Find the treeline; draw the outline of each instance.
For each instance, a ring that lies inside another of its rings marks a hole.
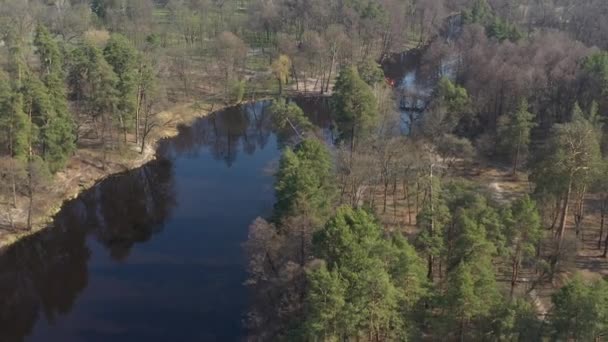
[[[1,0],[0,5],[0,77],[2,137],[0,152],[2,169],[0,173],[2,203],[6,214],[2,221],[12,227],[15,220],[21,221],[22,198],[29,198],[29,208],[39,208],[33,199],[37,193],[45,192],[53,173],[62,171],[78,148],[101,152],[101,162],[93,161],[103,169],[116,152],[127,153],[131,149],[144,150],[147,139],[154,129],[164,124],[155,114],[165,107],[166,100],[179,101],[204,98],[211,102],[238,103],[245,97],[282,91],[288,81],[296,91],[328,91],[338,69],[345,63],[371,62],[415,39],[424,44],[439,28],[442,20],[424,21],[404,20],[427,12],[427,6],[419,4],[364,1],[295,3],[290,1],[241,0],[227,1],[80,0],[60,1],[40,1]],[[31,226],[31,211],[27,226]]]
[[[432,77],[441,77],[433,100],[419,125],[416,133],[433,141],[438,153],[444,156],[455,153],[465,158],[470,154],[469,144],[476,146],[479,154],[497,161],[510,162],[514,176],[518,170],[530,173],[530,179],[534,184],[533,191],[544,218],[555,233],[554,256],[563,255],[563,240],[568,219],[572,216],[577,240],[584,240],[583,221],[588,214],[587,206],[590,195],[599,197],[602,204],[605,196],[603,184],[606,168],[606,128],[604,124],[608,108],[605,98],[608,63],[607,53],[596,48],[590,48],[562,33],[539,31],[527,38],[518,36],[518,42],[502,41],[489,30],[485,30],[478,24],[493,14],[485,1],[478,1],[464,18],[470,18],[461,35],[453,42],[435,42],[429,47],[423,60]],[[604,223],[600,221],[597,247],[605,258],[608,249],[604,236]],[[453,69],[449,81],[439,71],[446,62],[451,62]],[[455,134],[460,139],[444,138]],[[605,210],[601,209],[600,216],[605,217]],[[556,266],[558,260],[553,260],[551,265]]]
[[[256,297],[248,319],[257,340],[300,340],[307,341],[358,340],[381,341],[406,340],[531,340],[554,339],[601,340],[608,326],[606,281],[586,281],[576,276],[552,295],[552,306],[546,311],[531,292],[570,270],[570,263],[584,234],[585,198],[589,191],[601,191],[605,163],[600,146],[603,134],[597,105],[587,112],[574,103],[569,116],[551,128],[534,162],[526,163],[538,117],[525,97],[520,97],[512,110],[500,117],[492,131],[495,147],[511,164],[512,172],[529,171],[535,184],[532,193],[511,201],[454,175],[478,152],[461,128],[476,122],[476,113],[470,110],[478,101],[462,84],[441,77],[429,106],[409,137],[400,136],[394,109],[384,108],[395,99],[383,99],[383,82],[366,76],[366,67],[347,66],[340,70],[332,95],[333,115],[338,137],[333,153],[311,133],[299,135],[294,148],[287,148],[279,165],[275,187],[277,200],[274,214],[269,221],[259,218],[251,226],[246,248],[249,258],[250,284]],[[403,194],[409,226],[382,224],[379,216],[397,214],[397,198]],[[301,113],[291,105],[288,111],[282,101],[275,108],[281,119],[302,123]],[[575,223],[576,238],[566,235],[566,224],[571,218]],[[282,125],[283,129],[299,131],[312,125]],[[597,247],[603,245],[603,222]],[[593,59],[581,58],[583,68]]]

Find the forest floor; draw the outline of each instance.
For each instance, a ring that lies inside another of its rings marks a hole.
[[[142,153],[140,153],[140,146],[134,143],[134,137],[128,137],[129,143],[119,151],[111,151],[107,153],[105,166],[103,160],[103,151],[94,143],[94,139],[83,138],[79,144],[79,148],[69,161],[67,167],[55,175],[42,194],[35,196],[34,201],[31,230],[26,229],[29,203],[26,196],[18,196],[16,207],[8,212],[3,205],[3,211],[0,215],[0,251],[25,236],[32,234],[50,225],[53,217],[61,208],[63,203],[78,196],[81,192],[92,187],[98,182],[111,175],[139,167],[155,158],[156,148],[157,143],[162,139],[177,135],[179,126],[190,124],[198,118],[203,117],[219,107],[209,103],[184,102],[177,104],[158,114],[158,121],[164,123],[159,128],[153,131],[147,139],[148,141]]]
[[[521,271],[517,292],[527,295],[532,301],[536,307],[539,317],[544,317],[549,311],[551,307],[551,295],[562,286],[576,273],[587,279],[592,280],[608,276],[608,259],[601,257],[602,251],[597,247],[600,233],[600,218],[599,199],[590,195],[585,199],[586,213],[582,225],[582,235],[577,238],[571,211],[568,216],[565,240],[565,255],[573,255],[560,261],[557,272],[553,279],[532,268]],[[503,205],[507,205],[511,201],[532,191],[531,185],[523,172],[513,175],[509,167],[482,162],[474,165],[461,166],[451,173],[481,186],[479,191],[487,191],[494,200]],[[377,186],[373,192],[373,206],[382,223],[386,226],[396,230],[400,230],[413,237],[419,231],[416,225],[417,202],[422,203],[422,194],[416,200],[415,189],[409,189],[411,196],[407,199],[404,187],[400,184],[389,187],[385,208],[384,203],[384,190],[382,186]],[[544,254],[547,258],[553,249],[553,233],[550,229],[546,231],[542,249]],[[509,277],[498,276],[499,282],[504,283],[505,289],[509,287]],[[507,265],[500,267],[500,272],[504,269],[507,275],[509,271]]]

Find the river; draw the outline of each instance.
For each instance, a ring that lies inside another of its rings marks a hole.
[[[199,120],[192,127],[182,127],[178,136],[160,143],[156,160],[138,169],[109,178],[67,203],[56,217],[53,226],[17,243],[0,257],[0,341],[242,341],[247,336],[242,322],[247,309],[247,292],[243,284],[246,278],[245,261],[241,245],[247,238],[247,227],[256,217],[270,215],[274,202],[273,177],[281,152],[281,139],[273,131],[267,102],[231,108]],[[328,125],[325,106],[318,107],[319,101],[300,102],[318,125]]]

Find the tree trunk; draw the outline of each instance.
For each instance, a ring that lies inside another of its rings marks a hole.
[[[420,182],[416,181],[416,190],[415,207],[415,211],[416,215],[418,214],[419,210],[419,183]]]
[[[325,92],[327,93],[329,90],[329,85],[331,81],[332,71],[333,71],[333,67],[335,63],[336,52],[334,51],[332,54],[332,59],[330,65],[329,71],[326,84],[325,87]]]
[[[292,71],[293,77],[296,83],[296,91],[299,91],[299,79],[297,73],[297,72],[294,65],[292,63]]]
[[[33,202],[33,188],[31,170],[29,170],[28,173],[28,191],[29,203],[28,210],[27,225],[27,229],[30,230],[32,229],[32,222]]]
[[[396,223],[397,221],[397,180],[395,176],[393,184],[393,205],[394,219]]]
[[[13,208],[17,208],[16,181],[16,166],[14,158],[13,138],[12,135],[12,125],[9,129],[9,150],[11,163],[12,173],[11,171],[12,194],[12,198],[13,202],[12,204]]]
[[[429,196],[431,211],[431,219],[429,229],[429,235],[432,240],[434,233],[434,212],[433,189],[433,166],[431,163],[430,173]],[[433,283],[433,268],[434,258],[432,254],[430,254],[428,260],[428,272],[427,276],[430,282]]]
[[[604,243],[604,251],[602,256],[605,258],[608,256],[608,235],[607,233]]]
[[[517,143],[516,152],[513,163],[512,175],[515,176],[517,169],[518,164],[520,155],[521,141],[523,132],[520,131],[519,139]]]
[[[510,294],[510,298],[512,299],[514,295],[514,291],[516,286],[519,272],[519,263],[520,265],[519,256],[519,252],[516,254],[518,254],[514,259],[512,265],[511,285]]]
[[[558,262],[558,258],[561,251],[566,227],[566,221],[569,205],[572,188],[572,175],[570,175],[566,196],[565,198],[560,221],[560,225],[557,234],[557,248],[554,253],[551,263],[551,268],[553,272]]]
[[[408,215],[408,224],[411,225],[412,225],[412,215],[411,204],[411,200],[409,192],[409,186],[406,182],[405,189],[406,187],[406,199]]]
[[[429,254],[427,260],[427,278],[432,284],[433,282],[433,274],[434,256],[431,254]]]
[[[572,188],[572,175],[569,180],[568,186],[561,215],[559,228],[557,234],[558,242],[558,249],[561,249],[561,247],[566,227],[566,222],[571,194]]]
[[[601,249],[602,237],[603,237],[606,209],[608,199],[606,198],[604,198],[602,202],[601,211],[600,231],[600,233],[598,241],[598,249]]]
[[[562,202],[561,198],[558,197],[556,200],[556,204],[553,216],[552,224],[550,228],[551,232],[552,231],[554,230],[558,220],[560,216],[561,202]]]
[[[136,138],[135,143],[138,144],[139,142],[140,136],[139,131],[140,133],[140,115],[142,100],[142,96],[143,98],[142,92],[141,85],[138,85],[138,95],[136,111],[136,115],[135,130]]]
[[[383,214],[386,213],[387,202],[388,180],[386,176],[383,178],[385,178],[383,182],[384,183],[383,200]]]

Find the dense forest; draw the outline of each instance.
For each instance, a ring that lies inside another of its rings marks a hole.
[[[608,188],[604,177],[608,167],[608,24],[608,2],[601,0],[0,0],[0,229],[8,231],[33,228],[33,220],[61,179],[75,177],[83,162],[101,169],[144,153],[159,138],[160,130],[177,122],[164,111],[187,104],[193,108],[215,108],[263,99],[274,99],[270,109],[284,151],[276,169],[276,202],[272,215],[252,222],[245,245],[252,302],[246,321],[252,341],[365,341],[437,340],[524,341],[557,340],[600,341],[608,339],[608,226]],[[331,134],[316,126],[292,99],[299,96],[313,97],[331,107]],[[403,73],[392,74],[396,67],[415,71],[419,89],[415,94],[401,86]],[[488,182],[488,174],[501,176]]]

